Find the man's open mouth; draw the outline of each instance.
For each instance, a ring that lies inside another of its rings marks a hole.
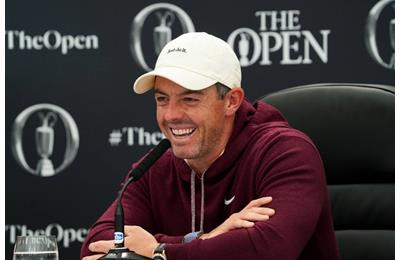
[[[171,131],[175,137],[182,137],[189,136],[197,129],[195,128],[178,129],[169,128],[171,129]]]

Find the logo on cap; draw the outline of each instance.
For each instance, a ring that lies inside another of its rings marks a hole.
[[[186,49],[184,48],[175,48],[171,49],[168,49],[167,54],[173,52],[181,52],[186,53]]]

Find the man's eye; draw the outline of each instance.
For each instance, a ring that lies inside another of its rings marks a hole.
[[[194,103],[199,101],[199,99],[191,97],[187,97],[183,98],[184,102],[190,103]]]
[[[159,96],[155,97],[156,102],[159,104],[165,104],[167,102],[167,98],[163,96]]]

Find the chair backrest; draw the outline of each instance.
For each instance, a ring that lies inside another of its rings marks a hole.
[[[291,126],[304,132],[311,137],[317,146],[324,162],[328,187],[330,194],[335,231],[342,259],[394,259],[395,245],[394,231],[395,221],[394,183],[395,179],[395,137],[395,104],[394,87],[389,86],[358,84],[341,84],[321,84],[307,85],[290,88],[266,95],[260,99],[278,108],[286,118]]]

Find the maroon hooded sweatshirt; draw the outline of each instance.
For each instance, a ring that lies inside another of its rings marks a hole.
[[[236,114],[234,130],[224,152],[207,170],[202,178],[195,176],[184,160],[175,157],[170,149],[158,160],[140,180],[130,185],[124,194],[123,203],[125,215],[125,225],[138,225],[155,235],[157,241],[167,243],[166,252],[167,260],[201,260],[242,259],[246,260],[267,259],[281,260],[286,259],[340,259],[334,233],[330,205],[325,180],[323,164],[315,146],[306,135],[290,127],[278,110],[260,101],[253,105],[245,100]],[[273,201],[266,206],[274,209],[276,213],[269,220],[256,222],[255,227],[232,230],[213,238],[205,240],[197,239],[189,243],[182,243],[183,236],[195,230],[202,230],[209,232],[222,223],[232,214],[241,210],[253,199],[272,195]],[[88,249],[89,243],[99,240],[113,240],[115,201],[92,227],[81,249],[81,257],[92,254]]]

